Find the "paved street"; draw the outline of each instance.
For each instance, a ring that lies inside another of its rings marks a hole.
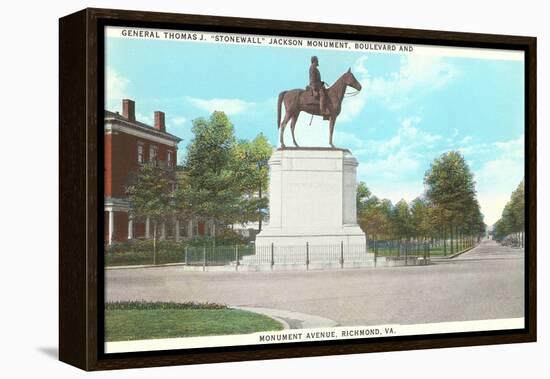
[[[493,241],[487,240],[469,252],[451,260],[436,260],[433,265],[369,269],[353,269],[328,271],[254,272],[188,272],[177,266],[151,268],[106,270],[106,297],[108,301],[123,300],[177,301],[217,302],[233,306],[264,307],[304,313],[332,319],[341,325],[367,325],[393,323],[409,324],[524,317],[524,255],[522,250],[504,247]]]

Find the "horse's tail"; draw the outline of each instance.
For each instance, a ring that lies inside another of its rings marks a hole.
[[[281,111],[283,98],[287,91],[284,91],[279,94],[278,100],[277,117],[277,121],[278,129],[280,129],[281,119]]]

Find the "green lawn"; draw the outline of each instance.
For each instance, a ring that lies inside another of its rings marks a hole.
[[[187,309],[183,307],[170,307],[160,303],[157,307],[154,302],[145,307],[141,306],[136,307],[128,306],[120,307],[107,305],[105,313],[105,337],[107,341],[122,341],[146,339],[203,336],[254,333],[253,332],[282,330],[283,326],[278,322],[266,316],[246,311],[227,308],[215,309],[208,305],[205,309],[195,307]]]

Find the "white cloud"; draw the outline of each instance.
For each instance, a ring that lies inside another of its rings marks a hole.
[[[177,126],[180,126],[184,124],[187,120],[185,117],[180,116],[176,116],[171,119],[171,123],[172,123]]]
[[[295,137],[299,146],[310,147],[329,147],[329,121],[323,120],[321,116],[316,116],[312,119],[310,114],[301,113],[295,127]],[[349,132],[338,130],[338,123],[336,125],[333,136],[333,142],[336,147],[340,147],[360,150],[366,146],[366,141],[354,134]],[[288,122],[285,131],[284,141],[286,146],[293,146],[290,122]]]
[[[523,136],[512,140],[493,143],[494,159],[485,162],[481,168],[474,173],[478,193],[478,197],[482,211],[485,216],[485,222],[490,225],[497,221],[501,216],[503,208],[509,199],[512,192],[517,186],[524,176],[524,137]]]
[[[105,105],[107,109],[114,111],[120,109],[123,98],[128,98],[128,84],[131,82],[126,78],[113,69],[108,66],[105,75]]]
[[[366,55],[359,58],[353,66],[352,71],[363,87],[362,91],[356,96],[344,100],[340,121],[349,121],[359,114],[369,100],[380,101],[391,110],[397,110],[413,102],[414,97],[420,92],[438,90],[456,77],[458,71],[442,57],[433,56],[409,55],[401,57],[399,70],[385,77],[371,77],[368,68],[368,59]]]
[[[360,82],[362,89],[360,93],[352,97],[345,98],[342,105],[342,110],[337,120],[343,122],[349,121],[359,114],[365,105],[367,99],[365,94],[369,81],[369,74],[366,65],[368,58],[366,55],[360,57],[355,63],[352,68],[352,71],[356,78]]]
[[[423,178],[420,174],[427,161],[431,160],[435,143],[443,137],[424,131],[418,127],[422,120],[417,116],[401,119],[399,128],[394,135],[384,140],[371,140],[365,143],[362,149],[357,150],[362,159],[358,169],[359,180],[364,180],[376,196],[389,199],[395,202],[403,198],[408,201],[412,200],[423,193]]]
[[[365,181],[371,190],[376,196],[389,199],[394,203],[403,198],[409,202],[423,194],[424,188],[422,172],[429,167],[425,165],[441,153],[449,150],[450,146],[440,151],[437,142],[444,142],[442,136],[429,133],[421,128],[422,119],[418,116],[412,116],[400,120],[400,126],[394,134],[382,140],[366,140],[349,131],[335,130],[334,139],[335,145],[349,147],[360,162],[358,169],[358,180]],[[524,158],[524,136],[512,140],[468,145],[474,138],[470,136],[464,136],[459,140],[460,147],[456,148],[465,155],[475,153],[491,153],[494,158],[484,163],[481,168],[474,172],[479,202],[487,224],[492,225],[500,216],[503,208],[513,191],[524,176],[523,162]],[[328,146],[328,122],[315,116],[310,127],[310,115],[302,115],[298,122],[295,130],[297,142],[302,146]],[[286,146],[293,146],[289,123],[285,135]],[[458,130],[452,133],[458,138]],[[474,164],[470,160],[468,165]]]
[[[343,131],[335,130],[334,133],[334,140],[336,145],[344,147],[351,149],[357,148],[361,148],[365,145],[365,141],[352,133]]]
[[[453,128],[453,132],[451,137],[454,139],[455,138],[458,136],[459,132],[457,128]]]
[[[373,181],[367,182],[367,185],[373,194],[381,199],[385,198],[391,200],[393,204],[394,204],[403,199],[410,203],[412,201],[423,194],[424,190],[423,180],[421,179],[406,181],[404,180],[397,183],[389,183],[382,181]]]
[[[136,112],[136,120],[138,121],[152,126],[153,124],[153,116],[151,115],[146,115],[142,113]]]
[[[432,134],[426,131],[421,130],[416,127],[422,120],[419,116],[413,116],[401,120],[401,125],[395,135],[386,140],[373,140],[369,141],[369,147],[380,155],[384,155],[397,149],[400,149],[411,153],[417,150],[425,150],[433,148],[435,143],[441,139],[441,136]]]
[[[329,132],[328,121],[325,121],[319,116],[314,117],[310,126],[311,115],[303,113],[299,116],[295,129],[295,138],[299,146],[320,146],[329,147]],[[290,123],[289,121],[285,129],[284,141],[286,146],[293,146]],[[334,143],[336,140],[334,136]]]
[[[233,115],[240,114],[244,112],[249,110],[255,106],[255,102],[249,102],[239,99],[227,99],[219,98],[207,99],[203,99],[191,97],[186,97],[186,100],[195,106],[199,108],[207,111],[210,113],[216,111],[222,111],[228,115]]]
[[[473,137],[471,136],[465,136],[461,141],[460,143],[462,144],[466,144],[472,141]]]
[[[455,69],[442,58],[434,56],[408,55],[401,58],[400,67],[399,71],[393,73],[388,77],[384,77],[374,78],[366,90],[369,97],[381,99],[390,109],[398,109],[412,101],[412,92],[418,90],[435,90],[442,87],[455,77],[456,73]]]
[[[523,159],[524,155],[524,137],[523,135],[518,138],[514,140],[493,143],[493,145],[505,155],[509,158],[519,158]]]
[[[367,177],[377,178],[376,180],[382,179],[387,182],[393,182],[398,181],[406,175],[412,172],[416,172],[421,164],[420,160],[406,148],[402,148],[396,152],[391,154],[385,158],[371,161],[364,162],[359,170],[363,174]]]

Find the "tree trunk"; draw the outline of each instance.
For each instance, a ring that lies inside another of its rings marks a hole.
[[[259,226],[258,231],[261,232],[262,230],[262,215],[261,208],[258,208],[259,220],[258,219]],[[259,191],[259,198],[261,201],[262,197],[262,187],[260,182]]]
[[[213,220],[212,222],[212,229],[213,243],[214,248],[216,245],[216,224]]]
[[[454,233],[453,226],[451,223],[450,228],[450,252],[452,256],[454,253],[454,245],[453,241]]]
[[[153,223],[153,264],[156,265],[157,263],[157,249],[156,245],[157,239],[157,223],[155,220]]]
[[[448,255],[447,254],[447,241],[446,228],[444,225],[443,230],[443,246],[444,256]]]

